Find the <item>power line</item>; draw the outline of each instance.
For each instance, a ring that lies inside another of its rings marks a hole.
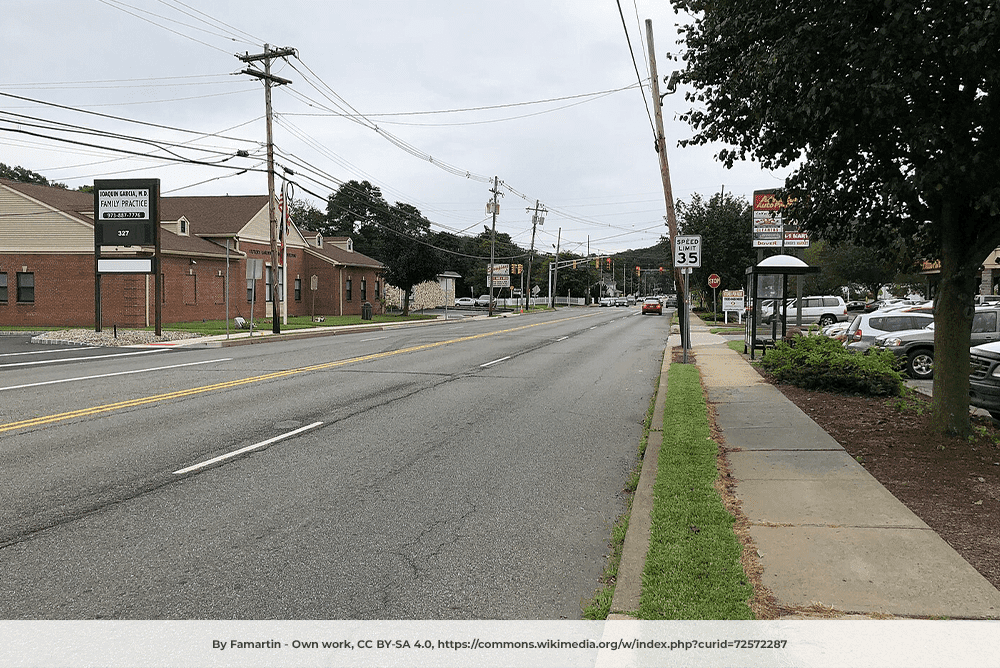
[[[657,136],[654,122],[650,113],[648,103],[646,102],[645,91],[642,86],[643,79],[639,71],[627,26],[620,0],[616,0],[623,27],[637,77],[643,97],[644,107],[647,113],[654,138]]]

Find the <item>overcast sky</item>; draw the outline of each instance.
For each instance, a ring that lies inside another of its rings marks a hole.
[[[272,73],[293,83],[273,88],[277,165],[293,169],[301,186],[295,193],[325,210],[323,199],[347,179],[370,180],[388,201],[414,204],[438,229],[475,234],[489,221],[485,209],[494,175],[503,183],[498,228],[527,248],[531,233],[529,208],[538,200],[549,210],[535,246],[552,246],[561,227],[561,249],[581,253],[606,253],[653,246],[664,232],[665,204],[653,139],[644,20],[652,18],[660,78],[677,67],[666,55],[678,52],[674,13],[667,0],[620,0],[631,44],[645,88],[641,91],[616,0],[353,0],[263,2],[256,0],[0,0],[6,36],[0,87],[0,162],[24,167],[74,188],[100,178],[159,178],[164,195],[266,194],[264,96],[261,81],[239,72],[247,66],[234,54],[260,54],[264,45],[295,48],[298,56],[274,61]],[[728,171],[712,158],[719,147],[678,148],[676,142],[693,132],[676,118],[688,105],[680,92],[665,98],[664,115],[675,198],[726,191],[749,198],[754,189],[781,187],[784,176],[746,163]],[[219,163],[223,166],[200,166],[164,158]],[[136,140],[117,139],[91,131],[126,135]],[[111,152],[107,147],[137,152],[140,156]],[[250,158],[234,157],[242,148]]]

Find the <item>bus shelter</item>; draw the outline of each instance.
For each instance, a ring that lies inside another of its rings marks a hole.
[[[780,254],[766,258],[757,264],[746,269],[747,291],[749,301],[747,305],[748,315],[745,322],[745,353],[749,353],[751,359],[755,359],[755,351],[759,348],[763,354],[767,347],[771,347],[787,334],[788,288],[788,277],[805,275],[819,272],[821,268],[808,266],[803,260],[789,255]]]

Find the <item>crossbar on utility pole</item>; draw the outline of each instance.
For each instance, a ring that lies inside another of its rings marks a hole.
[[[296,55],[296,50],[288,47],[272,49],[265,43],[263,53],[252,55],[248,54],[235,56],[245,63],[264,61],[264,72],[249,67],[242,72],[263,80],[265,92],[266,120],[267,162],[269,205],[271,271],[272,333],[280,334],[280,322],[279,311],[281,307],[279,280],[283,283],[285,279],[283,275],[284,267],[279,270],[277,235],[277,219],[275,207],[274,163],[272,129],[271,85],[290,85],[290,80],[275,76],[270,73],[272,59]]]

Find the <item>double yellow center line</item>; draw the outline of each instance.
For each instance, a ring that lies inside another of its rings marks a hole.
[[[202,394],[300,374],[385,358],[488,337],[589,316],[583,315],[558,320],[535,323],[518,327],[479,334],[351,358],[291,369],[209,385],[91,407],[4,424],[0,424],[0,433],[29,428],[136,407],[152,404],[159,402]]]

